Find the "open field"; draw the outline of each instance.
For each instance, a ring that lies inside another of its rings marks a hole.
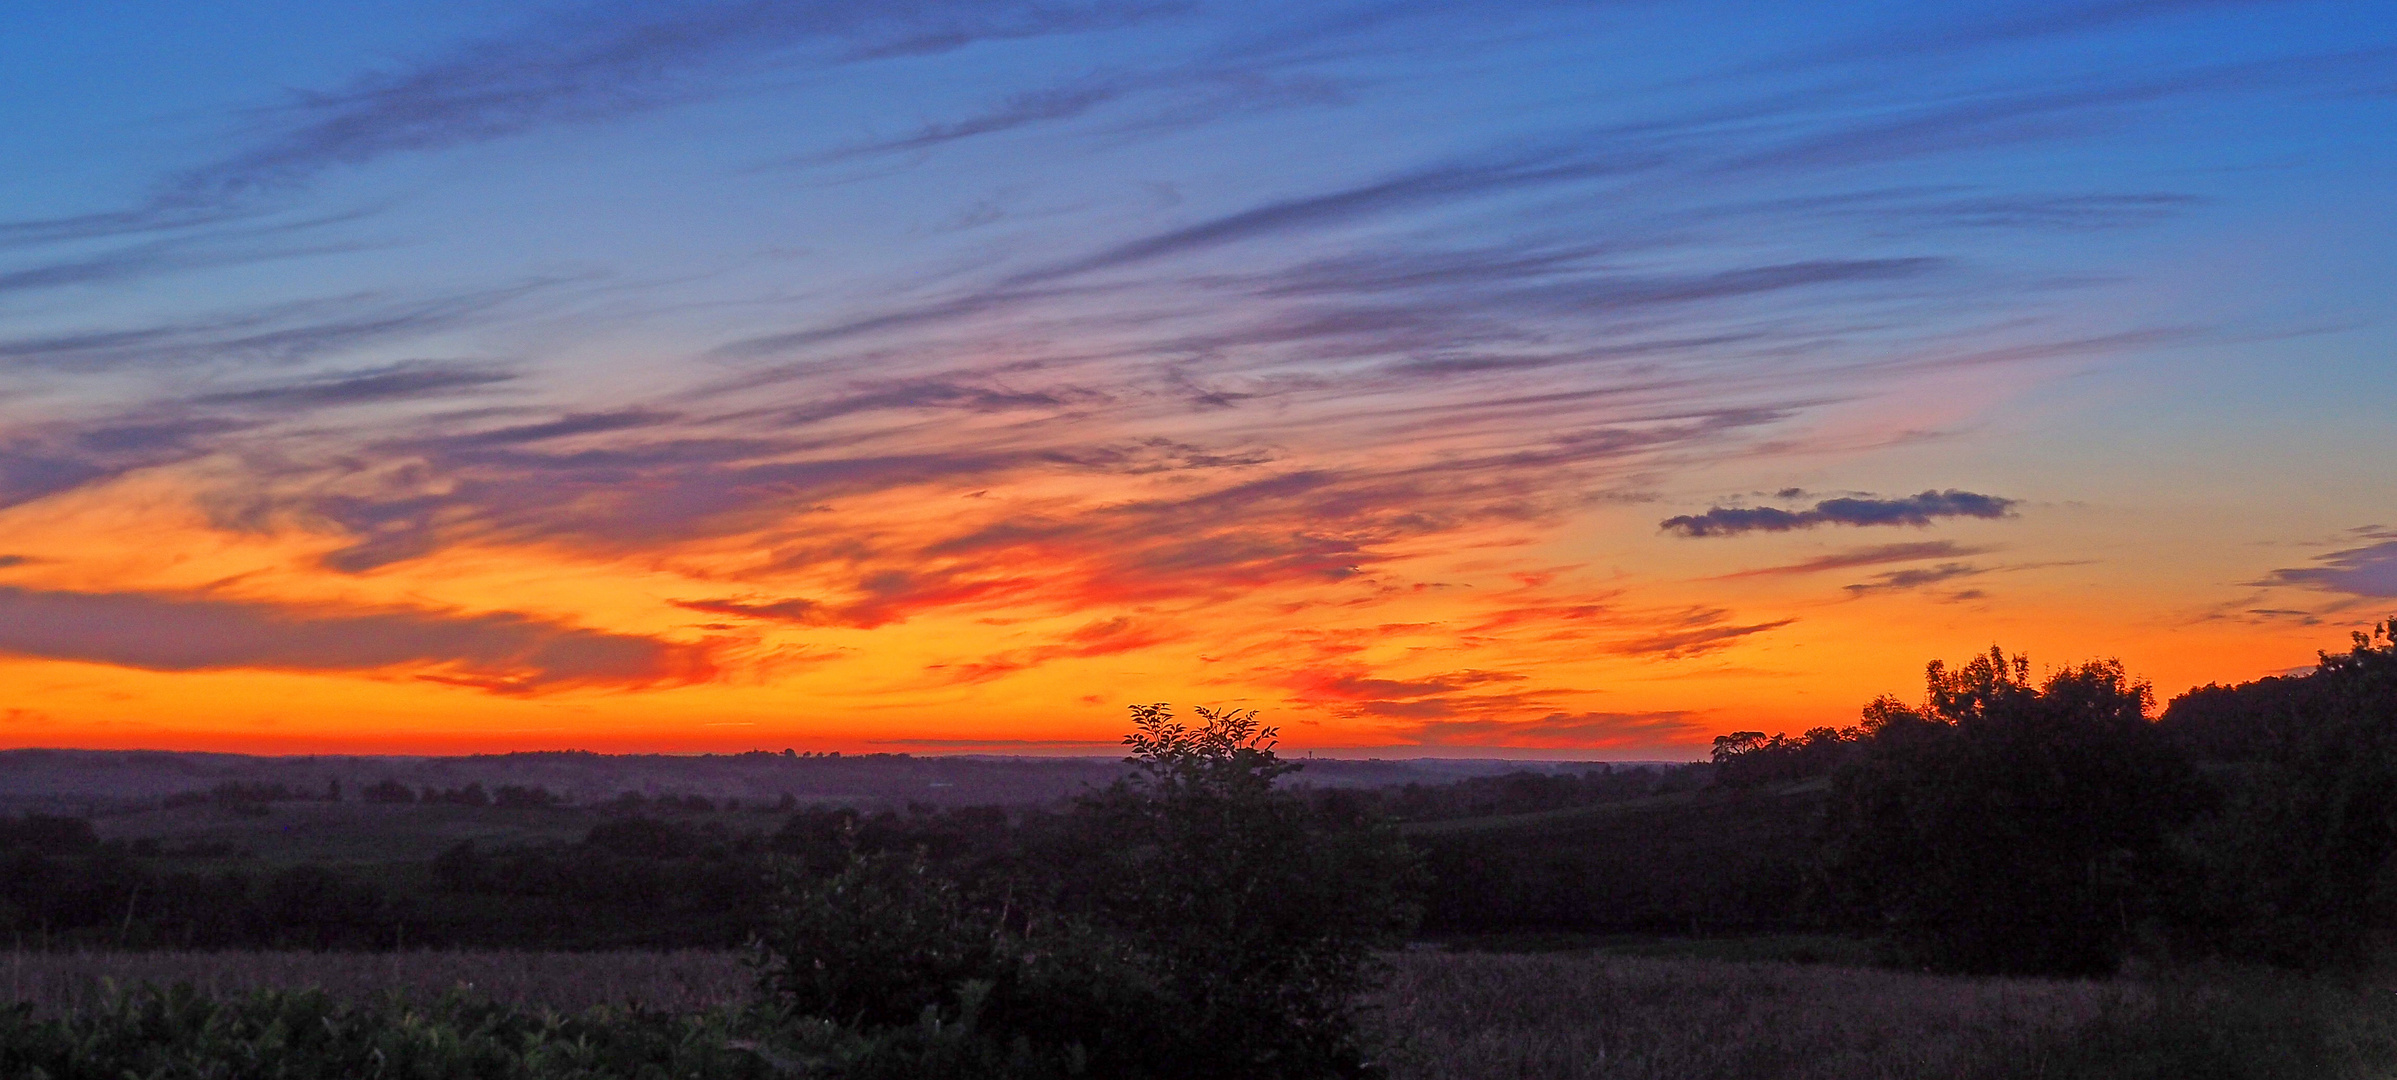
[[[1865,968],[1616,956],[1416,953],[1397,958],[1395,979],[1379,999],[1376,1020],[1396,1077],[1545,1080],[1754,1077],[1842,1080],[1980,1077],[2384,1077],[2397,1074],[2397,1005],[2386,988],[2342,987],[2250,974],[2164,984],[1943,977]]]
[[[2248,974],[2149,983],[1939,977],[1867,968],[1576,953],[1500,954],[1422,951],[1392,956],[1393,982],[1372,1002],[1371,1031],[1397,1080],[1634,1080],[1717,1077],[1870,1080],[1874,1078],[2145,1077],[2367,1078],[2397,1075],[2397,996],[2386,987]],[[15,954],[6,963],[11,995],[54,1015],[91,1003],[113,983],[184,981],[219,995],[264,987],[319,986],[340,997],[363,1000],[394,989],[425,997],[455,989],[526,1007],[567,1011],[631,1002],[680,1012],[738,1003],[748,994],[748,975],[737,953],[717,951],[562,953],[462,951],[389,954],[295,952]]]

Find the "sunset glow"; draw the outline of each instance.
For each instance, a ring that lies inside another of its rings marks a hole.
[[[1847,725],[1877,693],[1916,694],[1924,661],[2005,646],[2048,664],[2117,656],[2163,694],[2297,668],[2397,607],[2397,338],[2388,315],[2397,276],[2397,14],[2368,1],[1785,6],[695,3],[14,6],[0,21],[10,152],[0,180],[0,744],[298,752],[540,749],[1105,753],[1137,700],[1258,707],[1293,749],[1351,754],[1696,757],[1719,732]]]

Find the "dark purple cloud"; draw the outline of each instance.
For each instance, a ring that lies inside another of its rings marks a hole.
[[[1961,517],[1991,519],[2009,516],[2017,500],[1948,488],[1892,499],[1844,497],[1820,501],[1811,509],[1796,511],[1770,507],[1714,507],[1702,514],[1677,516],[1660,521],[1660,528],[1687,537],[1727,536],[1751,532],[1783,532],[1832,524],[1858,526],[1908,525],[1922,528],[1941,518]]]
[[[0,507],[11,506],[112,479],[137,470],[190,460],[207,453],[214,439],[248,428],[249,424],[224,418],[128,415],[84,423],[60,423],[21,428],[0,437]]]
[[[582,629],[514,612],[468,614],[401,608],[333,611],[188,594],[64,592],[0,587],[0,652],[162,671],[253,669],[305,672],[392,672],[506,693],[537,693],[575,687],[647,687],[704,681],[716,671],[708,648],[642,636]]]
[[[2369,545],[2337,551],[2317,557],[2315,566],[2274,570],[2259,584],[2300,586],[2372,599],[2397,597],[2397,537]],[[2370,537],[2388,535],[2367,533]]]

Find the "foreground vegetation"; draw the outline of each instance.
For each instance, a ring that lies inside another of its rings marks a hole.
[[[2338,1080],[2397,1075],[2397,994],[2366,981],[2306,979],[2259,970],[2213,970],[2135,980],[2088,981],[1940,976],[1868,968],[1559,952],[1532,954],[1413,951],[1389,956],[1391,980],[1365,999],[1363,1044],[1394,1080],[1654,1080],[1717,1077],[1800,1080],[2287,1078]],[[427,952],[395,956],[339,953],[31,954],[15,960],[22,1012],[0,1024],[0,1075],[59,1077],[346,1076],[571,1077],[824,1075],[858,1058],[862,1043],[762,1007],[742,952],[553,954]],[[190,981],[215,993],[120,992],[112,987]]]

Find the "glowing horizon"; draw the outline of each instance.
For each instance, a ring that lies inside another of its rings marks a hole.
[[[2280,0],[1912,6],[1249,5],[692,3],[311,7],[253,1],[206,15],[148,3],[99,13],[39,4],[0,17],[15,153],[0,173],[0,745],[405,753],[518,749],[1106,751],[1136,700],[1260,708],[1293,752],[1690,758],[1722,731],[1845,726],[1874,695],[1918,693],[1922,664],[2003,646],[2045,666],[2116,656],[2160,694],[2295,669],[2397,607],[2397,376],[2387,298],[2397,278],[2396,16],[2378,4]]]

